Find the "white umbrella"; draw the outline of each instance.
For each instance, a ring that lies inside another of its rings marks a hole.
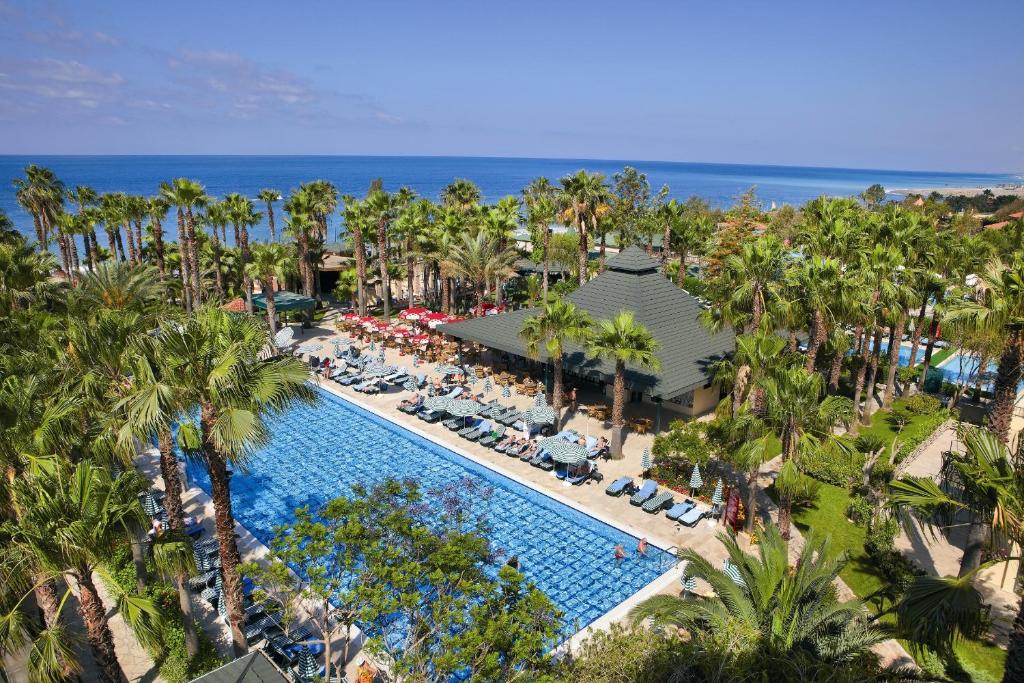
[[[274,343],[277,348],[282,348],[291,344],[294,337],[294,330],[290,327],[284,327],[275,334]]]
[[[711,505],[720,505],[723,501],[722,495],[723,491],[723,486],[721,478],[719,478],[715,489],[711,499]]]
[[[703,484],[698,465],[696,463],[694,467],[689,484],[692,491],[700,488]]]

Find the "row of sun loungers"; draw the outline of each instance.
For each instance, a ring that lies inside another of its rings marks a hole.
[[[689,527],[693,527],[702,519],[711,513],[697,505],[691,498],[677,504],[671,491],[658,491],[657,483],[652,480],[644,480],[638,488],[630,477],[621,477],[610,484],[606,489],[606,494],[617,498],[625,494],[630,496],[630,504],[640,507],[646,512],[656,514],[664,509],[667,518]]]

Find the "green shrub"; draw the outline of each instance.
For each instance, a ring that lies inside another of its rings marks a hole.
[[[855,439],[854,446],[860,453],[866,454],[873,453],[885,447],[885,443],[880,436],[873,434],[862,434]]]
[[[222,665],[224,661],[217,653],[212,643],[202,630],[198,629],[200,648],[199,656],[190,662],[186,651],[184,631],[177,590],[173,585],[155,578],[155,570],[148,559],[147,568],[150,579],[147,583],[145,595],[155,603],[163,615],[155,645],[148,650],[159,669],[161,678],[168,683],[185,683]],[[118,548],[111,557],[107,566],[110,576],[123,592],[136,593],[135,570],[130,548],[127,544]]]
[[[873,466],[870,473],[870,482],[877,487],[886,484],[891,481],[895,472],[895,465],[889,463],[888,459],[879,459]]]
[[[801,467],[806,474],[820,481],[842,487],[846,487],[860,475],[865,456],[861,453],[855,453],[849,456],[842,454],[830,454],[820,450],[803,455],[801,459]]]
[[[865,526],[870,521],[873,509],[871,503],[866,497],[860,495],[856,495],[852,497],[846,512],[848,518],[856,524],[860,526]]]
[[[903,404],[906,410],[917,415],[928,415],[937,412],[941,410],[941,403],[936,397],[926,394],[920,394],[920,393],[906,399]]]

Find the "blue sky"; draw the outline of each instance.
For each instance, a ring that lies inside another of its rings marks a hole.
[[[0,153],[227,154],[415,154],[646,159],[965,171],[1024,171],[1024,39],[1024,2],[1003,0],[978,3],[928,2],[574,2],[289,2],[60,2],[0,0]]]

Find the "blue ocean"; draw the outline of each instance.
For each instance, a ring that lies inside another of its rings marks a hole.
[[[371,180],[382,177],[388,190],[407,185],[421,196],[436,199],[443,187],[456,177],[467,178],[479,185],[487,202],[518,192],[533,178],[544,175],[553,181],[582,168],[610,176],[629,164],[647,175],[654,191],[668,184],[671,196],[683,199],[697,194],[716,207],[730,206],[738,195],[754,185],[763,205],[799,204],[819,195],[845,196],[857,194],[876,182],[887,188],[934,188],[995,185],[1021,182],[1013,175],[671,162],[609,160],[459,157],[337,156],[0,156],[0,208],[6,212],[25,233],[34,233],[30,217],[17,205],[11,182],[29,162],[51,168],[70,187],[84,183],[101,192],[116,191],[147,195],[155,194],[160,182],[183,176],[201,181],[213,197],[237,191],[253,197],[260,188],[271,187],[286,193],[306,180],[325,179],[334,183],[342,194],[364,195]],[[332,217],[332,240],[341,232],[340,216]],[[257,239],[267,236],[265,224],[252,232]]]

